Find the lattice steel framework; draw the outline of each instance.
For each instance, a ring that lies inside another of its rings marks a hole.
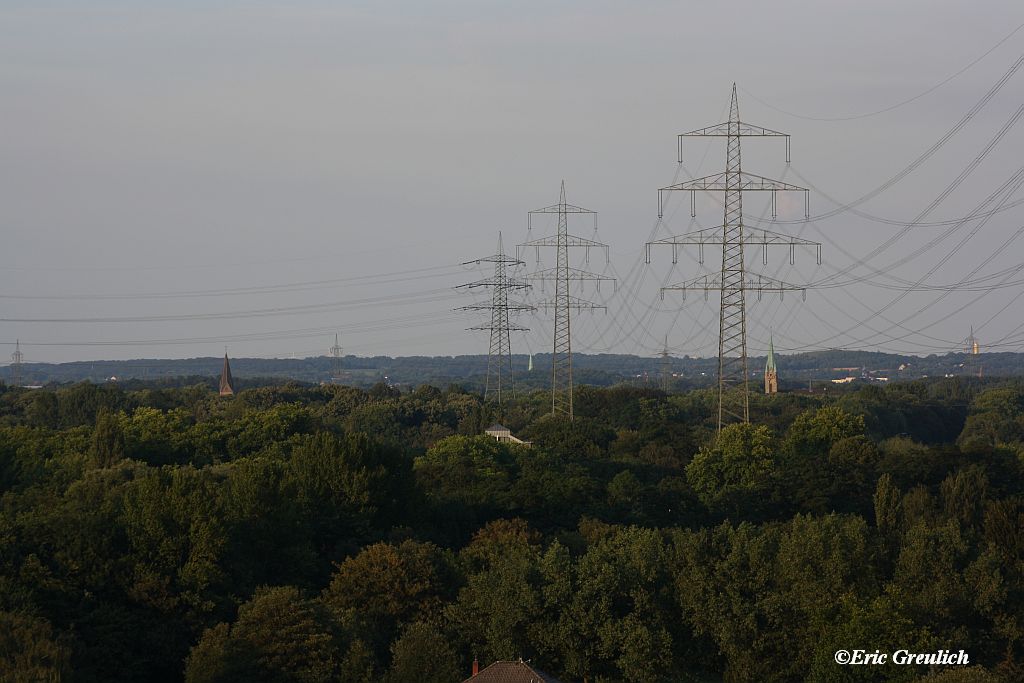
[[[584,282],[594,282],[599,289],[601,281],[615,281],[612,277],[586,271],[569,266],[569,248],[584,248],[588,264],[590,248],[604,249],[606,264],[608,260],[608,248],[605,244],[568,234],[568,217],[571,213],[593,216],[596,233],[596,212],[566,203],[565,182],[562,180],[559,203],[528,212],[528,226],[531,231],[534,216],[546,214],[558,214],[557,235],[524,242],[517,247],[517,255],[523,247],[535,247],[538,253],[541,247],[554,247],[556,251],[556,268],[540,270],[525,277],[529,281],[555,281],[555,296],[536,303],[537,309],[554,310],[554,321],[552,367],[552,414],[565,414],[569,419],[573,420],[573,384],[571,326],[571,311],[606,309],[603,305],[588,301],[570,294],[570,282],[579,282],[581,289]]]
[[[23,354],[20,349],[20,340],[16,340],[16,347],[14,352],[11,356],[12,362],[11,366],[12,380],[12,384],[19,387],[22,383],[22,370]]]
[[[755,290],[759,299],[763,292],[805,291],[801,288],[763,275],[747,273],[745,269],[744,245],[761,245],[767,264],[767,246],[788,245],[792,263],[796,246],[815,247],[820,264],[820,243],[763,230],[745,233],[743,221],[743,191],[767,191],[771,193],[771,214],[776,217],[776,195],[778,191],[799,191],[804,193],[805,218],[809,213],[808,189],[780,181],[742,172],[740,138],[745,137],[781,137],[785,140],[787,164],[790,160],[790,139],[788,134],[742,122],[739,117],[736,87],[733,83],[728,122],[680,134],[677,138],[678,162],[682,163],[682,140],[687,137],[726,137],[727,144],[726,171],[659,189],[659,218],[663,215],[663,193],[670,191],[685,190],[690,192],[691,216],[696,216],[696,191],[718,191],[724,193],[724,218],[722,227],[699,231],[647,243],[647,259],[649,263],[651,243],[672,245],[675,264],[678,245],[697,245],[699,252],[699,260],[702,264],[704,245],[722,246],[722,262],[719,276],[700,276],[661,290],[686,290],[717,291],[721,292],[718,383],[719,389],[718,428],[731,421],[749,422],[749,398],[745,308],[747,291]]]
[[[660,354],[659,370],[660,378],[660,386],[661,390],[667,393],[670,387],[672,378],[671,367],[671,358],[667,342],[667,335],[666,335],[663,349]]]
[[[490,263],[494,265],[494,273],[492,277],[458,286],[470,289],[484,287],[491,288],[492,294],[490,302],[483,302],[461,307],[455,310],[490,310],[490,324],[467,328],[471,330],[488,330],[490,334],[487,374],[485,382],[485,400],[496,400],[500,411],[503,404],[503,392],[506,388],[511,395],[515,397],[510,336],[511,331],[527,331],[528,328],[511,323],[511,314],[535,310],[533,306],[509,300],[508,293],[514,290],[520,290],[530,287],[527,283],[510,275],[508,269],[524,265],[523,261],[504,254],[501,234],[499,231],[497,254],[467,262],[463,265]]]
[[[339,336],[336,332],[334,343],[334,345],[330,347],[332,372],[331,377],[333,383],[340,383],[342,377],[341,373],[342,357],[343,350],[339,342]]]
[[[971,326],[970,335],[964,340],[964,349],[965,357],[963,365],[964,374],[969,375],[975,375],[979,378],[983,376],[983,367],[980,358],[980,346],[978,341],[973,332],[973,326]]]

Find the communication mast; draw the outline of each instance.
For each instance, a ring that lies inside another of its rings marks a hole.
[[[504,254],[501,233],[499,232],[497,254],[467,262],[462,265],[494,263],[493,277],[461,285],[458,288],[490,287],[492,292],[491,301],[460,307],[455,310],[488,310],[491,314],[489,324],[467,328],[471,330],[490,330],[487,374],[485,382],[484,400],[496,399],[500,410],[503,403],[503,391],[506,387],[514,399],[514,385],[510,336],[511,331],[527,331],[528,328],[511,323],[510,314],[534,310],[534,306],[508,300],[509,291],[529,288],[527,283],[508,274],[508,268],[524,265],[523,261]]]
[[[746,272],[743,248],[748,245],[762,246],[763,262],[767,264],[767,248],[772,245],[789,247],[790,262],[794,262],[796,246],[816,248],[818,264],[821,260],[820,243],[765,230],[746,230],[743,221],[743,193],[747,191],[766,191],[771,193],[771,216],[776,217],[776,196],[779,191],[803,191],[805,218],[809,215],[809,193],[806,188],[744,172],[741,168],[740,137],[784,137],[787,164],[790,160],[790,135],[743,122],[739,118],[736,84],[732,86],[729,121],[677,135],[678,161],[682,163],[683,139],[687,137],[725,137],[727,141],[726,171],[659,189],[659,219],[663,213],[663,192],[683,190],[690,192],[691,217],[696,215],[696,191],[724,192],[724,220],[721,228],[706,229],[647,243],[646,261],[650,263],[650,245],[655,244],[672,245],[673,263],[677,263],[678,245],[698,246],[698,262],[704,264],[704,246],[722,246],[721,270],[718,276],[700,276],[662,289],[662,297],[665,290],[682,290],[684,298],[688,290],[721,292],[718,366],[719,387],[718,430],[731,421],[749,422],[749,398],[745,308],[747,291],[754,291],[759,300],[763,292],[778,292],[781,297],[787,291],[806,291],[802,287],[786,283],[761,274]]]
[[[601,281],[615,281],[611,277],[574,268],[569,266],[569,248],[584,248],[588,265],[590,248],[602,248],[608,263],[608,245],[569,234],[568,229],[568,214],[582,214],[592,216],[596,233],[596,212],[567,203],[564,180],[561,185],[559,203],[528,212],[528,227],[532,233],[533,216],[545,214],[558,214],[557,235],[528,241],[517,246],[517,255],[523,247],[535,247],[538,254],[541,247],[556,247],[556,268],[540,270],[526,276],[527,281],[555,281],[555,294],[553,298],[538,302],[535,308],[554,311],[554,322],[552,368],[552,414],[563,414],[573,420],[573,384],[571,338],[571,311],[590,311],[598,309],[606,310],[605,306],[570,295],[570,281],[578,282],[581,288],[584,281],[594,281],[599,290]]]

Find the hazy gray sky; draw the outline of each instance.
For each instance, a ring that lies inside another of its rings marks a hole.
[[[659,287],[714,269],[720,256],[708,255],[703,268],[687,253],[673,269],[669,249],[655,249],[651,266],[642,262],[647,239],[719,224],[718,197],[698,197],[697,220],[691,225],[686,194],[672,197],[663,226],[656,223],[657,188],[724,168],[722,141],[688,143],[684,166],[676,165],[675,134],[725,120],[731,83],[738,82],[742,119],[793,134],[793,164],[787,169],[779,141],[745,139],[743,170],[812,186],[811,214],[820,215],[851,201],[886,183],[944,136],[1024,54],[1024,29],[946,84],[900,107],[865,117],[924,93],[980,57],[1024,22],[1021,2],[876,1],[851,3],[517,2],[56,2],[0,1],[0,203],[4,238],[0,269],[0,354],[6,359],[19,338],[28,361],[219,355],[227,343],[233,356],[320,355],[340,332],[346,353],[387,355],[486,353],[486,334],[463,331],[478,319],[450,310],[473,300],[451,289],[482,274],[457,264],[493,252],[499,228],[508,246],[526,239],[526,210],[554,203],[564,177],[570,202],[598,210],[599,239],[611,245],[611,267],[621,286],[585,296],[607,302],[608,312],[574,320],[574,350],[654,354],[667,336],[674,354],[711,355],[717,352],[717,297],[658,295]],[[750,352],[763,352],[772,327],[777,351],[837,347],[927,353],[956,349],[974,325],[985,351],[1024,348],[1024,258],[1024,205],[961,225],[936,223],[968,215],[1019,169],[1024,123],[1016,122],[974,168],[972,163],[1024,102],[1024,73],[1017,72],[941,149],[903,179],[855,209],[891,221],[913,221],[966,169],[971,173],[910,231],[848,211],[820,220],[774,228],[824,242],[822,267],[806,252],[790,268],[785,251],[748,254],[749,267],[792,282],[843,284],[749,304]],[[550,350],[550,318],[523,318],[534,331],[513,341],[516,352]],[[744,205],[752,226],[766,213],[766,198],[748,194]],[[800,219],[803,209],[797,197],[781,206],[780,220]],[[1011,188],[986,208],[1005,207],[1024,196]],[[603,257],[592,253],[591,270],[604,269]],[[936,289],[968,279],[971,288]],[[589,225],[569,226],[589,237]]]

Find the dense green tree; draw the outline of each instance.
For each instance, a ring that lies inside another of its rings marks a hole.
[[[777,448],[772,434],[766,427],[749,424],[732,424],[722,429],[712,446],[701,449],[686,468],[687,480],[704,505],[736,514],[743,508],[756,511],[765,503],[764,498],[772,491],[776,476]]]
[[[49,391],[39,391],[33,393],[31,402],[27,405],[25,417],[29,425],[51,429],[57,429],[60,420],[59,405],[56,393]]]
[[[465,563],[466,583],[459,591],[457,600],[447,608],[446,615],[469,648],[483,660],[529,658],[535,651],[529,631],[535,615],[540,608],[541,578],[538,569],[540,536],[519,520],[508,521],[502,520],[488,525],[475,535],[473,541],[462,551],[460,559]]]
[[[418,683],[451,683],[462,679],[458,656],[445,638],[435,627],[423,622],[415,622],[404,629],[401,635],[391,646],[391,665],[383,679],[384,683],[404,683],[414,681]]]
[[[34,683],[38,681],[57,681],[70,680],[72,672],[70,664],[71,652],[67,638],[55,634],[49,622],[44,619],[23,614],[0,611],[0,680],[16,683]]]
[[[435,545],[408,540],[396,545],[380,543],[369,546],[340,564],[323,595],[323,602],[338,615],[356,612],[368,643],[382,653],[394,639],[402,625],[420,621],[432,621],[438,617],[444,604],[453,591],[452,569],[448,559]]]
[[[514,455],[515,446],[499,443],[490,436],[451,436],[438,442],[422,456],[415,459],[414,467],[417,483],[426,491],[428,496],[437,500],[455,502],[470,506],[489,507],[497,510],[508,507],[508,491],[516,463]]]
[[[820,518],[797,516],[789,524],[758,527],[743,523],[736,528],[726,523],[716,529],[681,536],[677,542],[681,570],[676,579],[677,596],[685,613],[689,614],[698,635],[710,635],[726,660],[726,681],[754,680],[785,681],[797,678],[809,669],[818,641],[839,618],[842,604],[834,597],[846,594],[871,595],[878,589],[874,575],[863,570],[870,565],[871,550],[866,525],[860,518],[832,515]]]
[[[1015,444],[1024,440],[1024,390],[1018,387],[991,388],[979,394],[972,403],[971,411],[957,440],[958,444],[965,449],[973,449],[991,447],[1002,444]]]
[[[244,680],[258,682],[293,681],[297,683],[323,683],[340,680],[344,648],[327,611],[316,602],[305,598],[293,587],[262,588],[246,603],[239,608],[238,618],[232,625],[222,624],[206,631],[189,656],[186,667],[186,680],[190,683],[212,683]]]
[[[799,414],[787,430],[781,450],[779,473],[783,497],[798,510],[819,513],[827,512],[833,507],[829,502],[830,482],[834,475],[830,457],[833,447],[843,440],[862,436],[864,432],[864,421],[862,417],[850,414],[835,406],[829,406]],[[835,461],[842,476],[855,480],[871,478],[871,472],[858,471],[857,463],[872,457],[855,451],[866,449],[864,443],[846,444],[837,451]]]
[[[835,662],[835,652],[842,650],[849,652],[860,649],[866,653],[886,653],[890,661],[892,653],[899,649],[906,649],[913,652],[933,652],[939,649],[939,642],[926,627],[915,626],[891,601],[881,596],[870,599],[858,599],[850,594],[841,598],[838,616],[827,627],[820,640],[813,644],[813,657],[806,681],[827,683],[866,682],[915,682],[928,667],[897,664],[889,661],[881,665],[842,665]]]
[[[104,409],[98,413],[93,434],[90,456],[94,466],[103,468],[112,466],[122,459],[125,453],[125,440],[119,416]]]

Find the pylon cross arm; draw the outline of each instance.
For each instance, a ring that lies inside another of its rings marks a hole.
[[[545,213],[555,213],[596,214],[596,212],[579,206],[568,204],[556,204],[553,205],[529,211],[530,214]]]
[[[529,288],[531,285],[513,278],[506,277],[502,278],[491,277],[469,283],[460,284],[455,286],[455,289],[473,288],[480,287],[501,287],[505,289],[518,289]]]
[[[586,247],[607,249],[608,245],[592,240],[572,235],[566,235],[563,239],[565,247]],[[533,247],[548,246],[555,247],[560,246],[558,236],[550,236],[529,241],[517,245],[517,250],[526,247]]]
[[[529,331],[529,328],[512,324],[508,325],[483,325],[465,328],[470,331],[489,330],[525,331]]]
[[[729,245],[740,241],[744,244],[773,245],[820,246],[820,243],[799,237],[795,237],[767,230],[747,228],[741,240],[728,240]],[[672,245],[721,245],[725,243],[721,226],[652,241],[649,245],[661,244]]]
[[[601,309],[606,310],[606,306],[578,298],[579,297],[570,296],[563,299],[558,298],[544,300],[536,302],[535,305],[539,310],[554,310],[560,308],[566,308],[579,311],[586,310],[597,310]]]
[[[460,307],[453,309],[457,311],[491,310],[495,308],[495,304],[491,302],[481,302]],[[511,312],[531,312],[536,310],[535,306],[523,304],[507,304],[499,307],[502,309],[506,309]]]
[[[465,266],[486,263],[503,263],[509,265],[525,265],[525,262],[509,255],[501,254],[497,254],[491,256],[464,262],[461,265]]]
[[[616,279],[613,277],[569,267],[563,269],[566,273],[560,274],[558,268],[550,268],[525,275],[525,279],[529,281],[553,281],[560,277],[563,277],[571,281],[610,281]]]
[[[735,174],[739,176],[739,182],[727,184],[726,179],[727,173],[719,173],[686,181],[659,189],[659,192],[680,190],[691,191],[798,191],[808,192],[807,188],[741,171]]]
[[[789,134],[759,126],[742,122],[736,122],[732,124],[738,127],[734,130],[730,130],[730,122],[725,122],[714,125],[679,134],[678,138],[689,137],[726,137],[731,135],[748,136],[774,136],[789,137]]]
[[[683,282],[661,288],[662,291],[675,290],[720,291],[751,290],[772,292],[777,291],[803,291],[805,287],[791,284],[766,276],[748,273],[746,279],[737,287],[723,287],[721,275],[699,276]]]

